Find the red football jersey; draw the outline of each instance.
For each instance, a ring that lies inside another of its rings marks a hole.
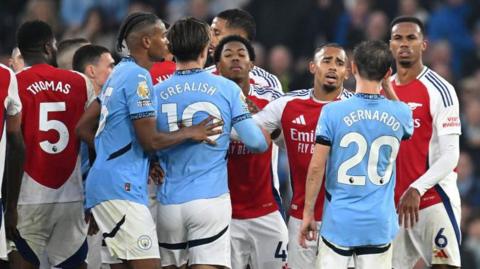
[[[414,132],[412,137],[408,140],[402,141],[396,163],[396,176],[395,201],[397,204],[401,196],[408,187],[428,170],[429,166],[439,158],[439,145],[438,136],[449,134],[460,134],[460,127],[458,99],[453,86],[433,71],[425,67],[421,73],[415,80],[403,85],[397,85],[393,79],[392,84],[400,100],[408,104],[412,111],[414,122]],[[439,186],[450,198],[458,196],[458,191],[456,185],[456,172],[452,171],[446,178],[441,180]],[[432,187],[421,197],[420,208],[424,208],[442,201],[437,189]]]
[[[254,116],[255,120],[270,132],[281,127],[286,148],[290,170],[291,181],[293,194],[289,214],[298,219],[302,219],[305,199],[305,191],[306,179],[308,168],[313,152],[315,144],[315,133],[319,117],[323,106],[328,103],[317,100],[313,97],[313,89],[293,91],[269,104],[266,108]],[[318,196],[315,207],[315,219],[320,222],[322,215],[325,190],[323,184],[321,190]],[[338,100],[350,97],[353,94],[343,89],[342,93],[338,98]]]
[[[13,116],[21,112],[22,107],[19,98],[18,94],[17,81],[15,75],[9,68],[2,64],[0,64],[0,101],[3,107],[0,110],[0,174],[0,186],[2,186],[3,177],[4,173],[6,152],[6,119],[7,115]]]
[[[172,61],[165,61],[161,62],[155,62],[149,71],[152,78],[152,81],[154,85],[163,81],[167,79],[172,76],[176,69],[176,63]]]
[[[17,74],[19,95],[23,105],[22,128],[27,153],[24,167],[25,171],[19,203],[24,204],[55,202],[77,201],[83,199],[83,191],[81,179],[79,149],[80,140],[76,137],[74,130],[89,101],[93,99],[94,93],[90,81],[80,73],[59,69],[47,64],[39,64],[26,68]]]
[[[275,211],[279,209],[274,196],[275,189],[273,187],[273,169],[277,168],[272,166],[272,146],[264,153],[253,154],[239,141],[231,141],[228,153],[228,172],[229,186],[232,204],[232,217],[236,219],[242,219],[260,217]],[[252,85],[247,98],[254,102],[261,110],[271,101],[281,96],[281,93],[269,88],[264,88]]]

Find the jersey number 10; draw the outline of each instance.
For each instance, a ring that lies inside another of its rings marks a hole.
[[[196,102],[189,105],[184,109],[181,117],[181,122],[178,118],[177,105],[178,104],[174,103],[161,104],[161,112],[167,114],[167,120],[169,127],[169,132],[177,131],[179,128],[178,124],[180,123],[186,127],[192,126],[192,120],[195,113],[200,112],[204,112],[210,115],[215,117],[217,119],[221,119],[221,113],[219,108],[215,104],[208,102]],[[208,137],[214,141],[221,135],[219,134]]]

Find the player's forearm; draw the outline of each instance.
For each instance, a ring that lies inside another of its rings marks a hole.
[[[189,134],[189,129],[185,128],[180,129],[180,130],[168,133],[164,133],[160,132],[156,134],[153,138],[152,142],[151,147],[146,146],[150,149],[144,149],[147,151],[158,150],[162,149],[179,144],[191,138]]]
[[[315,205],[319,191],[320,191],[323,180],[324,172],[324,168],[320,167],[320,165],[313,165],[311,164],[307,175],[306,186],[305,203],[304,212],[312,215],[315,209]]]
[[[246,119],[239,122],[234,125],[234,128],[237,132],[240,139],[250,151],[255,152],[264,152],[268,149],[270,140],[266,137],[270,135],[265,132],[260,128],[256,125],[252,119]]]
[[[98,128],[99,119],[100,115],[100,111],[101,107],[99,101],[94,101],[87,109],[80,119],[77,123],[75,130],[77,137],[88,144],[89,148],[94,148],[94,140],[96,132]]]
[[[7,189],[6,200],[7,210],[16,209],[17,205],[22,181],[23,173],[23,167],[25,156],[25,148],[21,132],[14,133],[7,133],[7,151],[6,153],[8,157],[6,163],[6,169]]]
[[[313,214],[318,194],[320,191],[322,185],[325,172],[325,166],[327,157],[329,153],[330,147],[325,145],[320,144],[316,144],[314,150],[309,166],[307,174],[306,185],[305,203],[304,210],[304,214]]]
[[[454,170],[457,165],[459,157],[459,135],[445,135],[439,137],[440,151],[440,158],[435,161],[424,174],[411,184],[411,186],[419,191],[420,195],[423,195],[426,191],[434,186],[450,174]]]

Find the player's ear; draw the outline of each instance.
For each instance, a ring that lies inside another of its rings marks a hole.
[[[317,68],[315,63],[313,62],[315,61],[310,61],[309,64],[309,70],[311,74],[315,74]]]
[[[93,65],[91,64],[90,64],[85,67],[85,74],[90,78],[94,78],[95,76],[95,69]]]
[[[426,51],[426,50],[428,46],[428,40],[425,38],[424,37],[422,44],[422,52]]]
[[[147,49],[150,48],[151,44],[151,39],[148,35],[144,35],[141,39],[142,46]]]

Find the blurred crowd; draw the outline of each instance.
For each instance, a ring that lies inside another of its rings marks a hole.
[[[169,24],[184,16],[191,16],[210,22],[214,15],[223,10],[231,8],[242,8],[247,10],[255,17],[257,25],[257,36],[254,44],[257,56],[256,64],[278,76],[285,90],[311,87],[312,83],[308,68],[308,63],[316,46],[326,42],[336,42],[350,50],[356,44],[365,39],[389,40],[389,20],[400,15],[413,15],[425,22],[429,44],[424,62],[454,85],[461,102],[462,118],[461,154],[458,166],[458,185],[463,200],[462,209],[463,250],[464,268],[476,268],[468,265],[480,264],[480,167],[480,111],[480,16],[480,1],[469,0],[433,0],[429,1],[407,0],[253,0],[1,0],[0,5],[0,62],[8,64],[15,44],[15,33],[19,23],[34,19],[44,20],[54,27],[58,41],[67,38],[86,38],[94,44],[105,46],[113,52],[116,33],[123,18],[131,12],[140,11],[154,12]],[[350,79],[345,86],[352,89],[354,81]]]

